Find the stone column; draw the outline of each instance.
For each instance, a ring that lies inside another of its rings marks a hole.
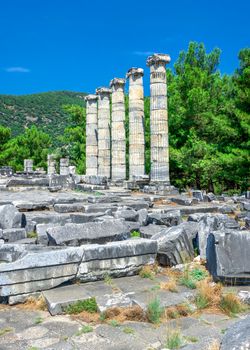
[[[93,175],[97,176],[98,160],[98,146],[97,123],[97,99],[98,99],[97,95],[92,94],[85,97],[86,105],[86,175],[90,176]]]
[[[110,99],[111,89],[104,87],[96,89],[96,93],[98,96],[98,176],[105,176],[110,179],[111,154],[110,130]]]
[[[168,130],[167,94],[166,73],[166,64],[170,62],[170,56],[166,54],[155,54],[147,58],[147,64],[150,68],[150,119],[151,141],[151,169],[150,178],[151,182],[163,182],[166,184],[170,184],[169,173],[169,153]]]
[[[47,159],[47,174],[50,175],[56,174],[56,161],[54,160],[54,156],[52,154],[48,154]]]
[[[129,178],[132,180],[134,176],[140,176],[145,174],[145,147],[144,124],[144,100],[143,77],[144,73],[143,69],[139,68],[130,68],[126,76],[129,80]]]
[[[33,160],[31,159],[24,159],[24,172],[32,172],[33,170]]]
[[[69,158],[67,157],[65,158],[61,158],[60,161],[60,175],[69,175]]]
[[[111,180],[126,180],[126,145],[125,122],[125,103],[124,88],[126,80],[121,78],[114,78],[110,83],[110,87],[112,90],[112,107],[111,118],[112,122],[111,127],[111,156],[112,154],[111,161]]]

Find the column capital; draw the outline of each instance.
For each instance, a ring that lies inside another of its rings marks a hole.
[[[109,95],[113,92],[112,91],[110,88],[106,87],[100,87],[96,89],[96,94],[99,95],[106,95],[104,94]]]
[[[148,57],[146,62],[147,66],[150,66],[154,64],[168,64],[171,60],[170,56],[168,54],[156,53]]]
[[[129,69],[126,75],[127,80],[130,76],[142,77],[144,74],[144,70],[141,68],[133,67]]]
[[[110,88],[111,88],[116,85],[123,87],[125,85],[126,81],[124,78],[113,78],[110,82],[110,86],[109,84]]]
[[[85,101],[94,101],[98,99],[98,96],[95,94],[90,94],[84,97]]]

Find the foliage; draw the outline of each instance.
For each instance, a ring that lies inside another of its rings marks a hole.
[[[76,334],[76,336],[82,336],[80,335],[85,334],[93,331],[93,327],[89,325],[84,325]]]
[[[132,231],[131,234],[131,238],[139,238],[140,236],[140,232],[136,231]]]
[[[195,289],[196,288],[196,284],[197,282],[205,279],[208,275],[207,271],[198,267],[196,267],[191,270],[190,271],[189,266],[187,266],[184,271],[182,276],[181,276],[179,280],[180,284],[184,285],[189,288],[191,289]]]
[[[223,295],[220,302],[220,307],[224,312],[230,316],[234,316],[243,311],[244,311],[244,307],[241,302],[239,298],[234,293],[230,292],[230,293]]]
[[[126,334],[134,334],[135,332],[133,328],[129,327],[125,327],[124,329],[123,327],[123,332]]]
[[[153,279],[155,274],[154,273],[152,270],[152,267],[148,265],[147,265],[143,267],[142,267],[140,271],[139,272],[139,276],[142,278],[146,278]]]
[[[114,326],[112,327],[116,327],[120,326],[120,324],[117,320],[114,319],[109,321],[109,325]]]
[[[179,329],[172,329],[168,331],[166,343],[165,347],[169,349],[179,349],[183,344],[183,338],[181,334]]]
[[[47,155],[49,151],[51,144],[51,139],[49,135],[38,129],[34,125],[30,129],[26,129],[24,133],[14,138],[9,139],[6,143],[1,146],[0,161],[0,166],[8,164],[6,165],[12,166],[16,170],[23,170],[23,163],[24,159],[33,159],[34,163],[34,166],[46,168],[47,164]]]
[[[167,69],[169,129],[170,159],[170,172],[172,184],[182,189],[189,187],[208,190],[217,193],[229,191],[240,192],[246,190],[249,186],[250,153],[250,48],[244,48],[239,53],[239,66],[233,75],[221,75],[218,69],[220,61],[220,51],[217,47],[208,54],[203,43],[190,42],[188,49],[180,53],[173,70]],[[24,158],[33,158],[36,166],[44,166],[48,148],[52,148],[58,157],[67,156],[71,157],[71,164],[76,166],[78,173],[85,173],[85,146],[86,142],[85,127],[85,104],[83,100],[84,94],[62,91],[22,96],[14,96],[0,95],[0,165],[12,165],[17,170],[22,170],[22,162]],[[144,100],[145,114],[145,162],[146,173],[150,173],[150,98],[146,96]],[[39,136],[45,131],[53,137],[42,141],[43,148],[40,144],[27,145],[27,139],[31,137],[28,130],[34,130],[34,123],[39,129]],[[129,131],[128,96],[125,96],[125,102],[126,120],[125,118],[127,174],[128,174]],[[26,140],[23,147],[23,136]]]
[[[161,306],[160,301],[158,297],[155,297],[154,299],[150,301],[147,307],[147,317],[149,321],[150,322],[156,324],[160,322],[160,319],[164,312],[164,308]]]
[[[86,311],[90,313],[94,313],[98,311],[98,307],[96,301],[97,300],[93,297],[88,299],[82,300],[80,300],[70,305],[65,308],[65,312],[69,314],[77,314],[83,312],[81,311]]]

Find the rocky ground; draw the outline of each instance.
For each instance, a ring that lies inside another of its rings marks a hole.
[[[171,272],[163,266],[178,266],[175,270],[183,272],[189,265],[185,262],[193,260],[199,247],[200,258],[196,264],[204,272],[204,266],[199,262],[207,259],[210,270],[215,276],[222,274],[232,282],[238,276],[246,284],[249,272],[249,227],[250,203],[245,197],[204,195],[198,191],[192,194],[164,196],[136,193],[114,187],[105,191],[90,193],[69,190],[52,193],[45,189],[19,187],[0,191],[0,259],[3,263],[0,269],[0,350],[15,349],[35,350],[40,349],[94,349],[99,350],[112,349],[123,350],[176,349],[168,344],[168,336],[177,330],[181,342],[180,347],[186,350],[242,350],[250,349],[250,319],[246,308],[233,317],[229,316],[218,307],[197,308],[195,301],[197,290],[178,283],[175,291],[163,287],[172,279]],[[156,299],[160,301],[160,305],[165,311],[157,324],[150,323],[146,317],[122,318],[116,315],[103,320],[100,315],[113,307],[126,309],[137,307],[146,315],[149,303]],[[95,296],[99,314],[89,318],[85,315],[68,315],[64,308],[80,299],[84,300]],[[139,272],[145,264],[152,265],[156,257],[161,266],[153,274],[146,272],[145,276],[128,276]],[[166,312],[179,305],[188,305],[189,313],[172,319]],[[243,290],[249,303],[250,286],[236,286],[232,292],[236,295]],[[46,304],[46,311],[39,310],[34,298],[42,294]],[[240,335],[241,340],[228,346],[227,340]],[[64,261],[64,253],[72,252],[71,260]],[[9,306],[4,303],[14,304],[29,299],[26,303]],[[224,287],[223,293],[227,293],[233,287]],[[211,242],[206,241],[211,236]]]

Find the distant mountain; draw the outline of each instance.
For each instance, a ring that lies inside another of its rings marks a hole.
[[[64,129],[69,123],[69,116],[63,111],[62,106],[66,104],[77,104],[83,106],[85,106],[84,96],[87,94],[68,91],[55,91],[53,92],[39,93],[35,94],[18,96],[14,95],[0,95],[0,124],[11,128],[13,137],[23,132],[24,128],[30,127],[31,125],[35,125],[54,137],[62,134]]]

